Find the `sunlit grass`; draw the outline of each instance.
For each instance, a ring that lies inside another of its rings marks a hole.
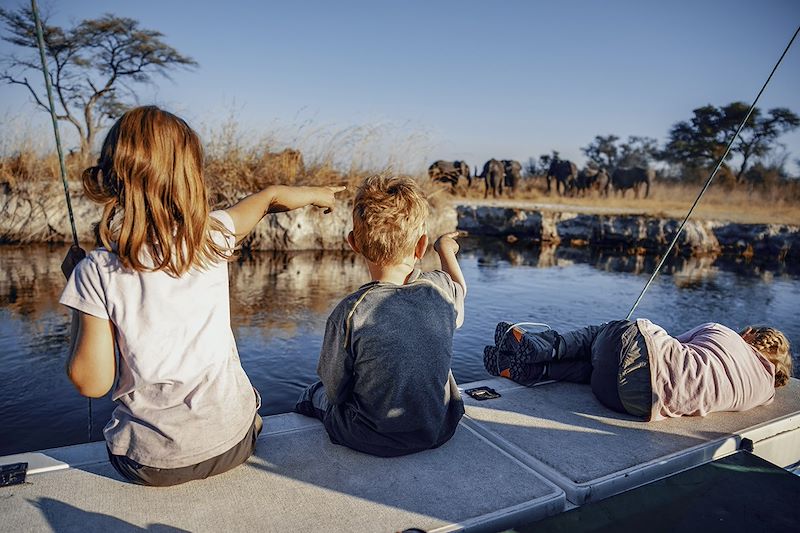
[[[594,190],[584,196],[561,196],[553,189],[548,195],[544,177],[524,178],[517,190],[509,194],[507,189],[496,199],[489,193],[487,201],[500,205],[517,205],[521,203],[533,203],[540,206],[557,209],[563,206],[565,210],[577,206],[581,211],[635,214],[646,214],[658,217],[683,219],[702,188],[702,184],[686,184],[658,181],[652,184],[647,198],[643,198],[643,190],[638,199],[630,189],[625,195],[610,193],[607,197]],[[712,183],[693,212],[693,218],[748,223],[767,223],[800,224],[800,180],[775,185],[770,188],[748,190],[746,185],[734,186]],[[451,201],[483,202],[485,187],[481,180],[473,180],[473,186],[467,190],[465,179],[448,195]]]
[[[229,206],[244,195],[272,184],[307,185],[347,185],[351,194],[364,177],[379,172],[397,172],[413,176],[420,182],[434,207],[444,202],[484,201],[483,181],[475,178],[469,190],[464,179],[456,188],[430,182],[426,172],[427,166],[434,158],[432,144],[425,134],[398,132],[389,125],[355,126],[341,129],[319,126],[309,122],[298,125],[292,130],[259,136],[243,131],[235,119],[231,119],[219,127],[201,132],[205,148],[206,178],[213,207]],[[611,194],[605,197],[595,190],[584,197],[560,196],[553,191],[547,194],[544,178],[524,178],[515,192],[489,201],[500,203],[531,202],[549,207],[576,206],[585,211],[639,213],[679,219],[684,216],[701,188],[701,184],[684,184],[671,181],[657,181],[652,184],[648,198],[636,198],[631,190],[624,196]],[[745,185],[734,186],[725,181],[712,184],[695,211],[694,217],[748,223],[800,223],[800,180],[788,180],[765,188],[749,188]],[[46,148],[48,139],[33,134],[22,126],[16,128],[17,135],[3,137],[0,145],[0,187],[23,195],[60,194],[58,157]],[[90,162],[81,161],[77,154],[66,154],[66,162],[70,181],[77,183],[81,172]]]

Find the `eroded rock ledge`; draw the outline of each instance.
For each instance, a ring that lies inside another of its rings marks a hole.
[[[525,239],[535,242],[551,242],[577,246],[586,245],[624,249],[640,248],[649,251],[660,251],[666,248],[680,225],[680,220],[641,215],[590,214],[504,207],[461,205],[456,207],[459,228],[476,235],[505,237],[510,240]],[[689,220],[676,244],[677,252],[686,255],[708,253],[731,253],[741,255],[767,255],[781,259],[800,259],[800,226],[781,224],[743,224],[710,220]]]
[[[23,184],[13,192],[0,188],[0,243],[66,243],[72,241],[70,223],[62,189],[56,186],[43,187],[37,184],[29,185]],[[257,227],[244,246],[254,250],[347,250],[346,236],[352,227],[350,205],[343,204],[329,215],[316,208],[307,208],[284,213],[268,215]],[[78,186],[72,184],[71,196],[75,222],[79,240],[85,248],[94,243],[93,224],[101,217],[101,207],[86,198]],[[432,210],[428,225],[431,236],[456,230],[456,211],[449,207]]]
[[[432,210],[428,223],[430,236],[435,236],[459,228],[472,234],[576,246],[587,245],[621,249],[664,250],[677,230],[680,220],[641,215],[590,214],[566,211],[473,205],[442,205]],[[800,226],[780,224],[742,224],[709,220],[689,220],[677,244],[678,253],[686,255],[708,253],[728,253],[790,259],[800,259]],[[0,188],[0,243],[63,243],[71,241],[70,225],[62,190],[56,185],[44,188],[38,184],[23,184],[13,191]],[[268,216],[257,227],[245,246],[255,250],[346,250],[345,238],[351,227],[351,206],[343,205],[331,214],[325,215],[318,209],[309,208]],[[71,192],[76,225],[80,241],[85,247],[93,243],[92,224],[100,217],[101,209],[82,195],[78,185]]]

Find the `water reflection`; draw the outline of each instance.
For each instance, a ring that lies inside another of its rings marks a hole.
[[[589,247],[569,247],[545,244],[527,245],[520,242],[511,244],[499,239],[469,238],[462,240],[462,251],[480,254],[478,261],[481,266],[496,266],[500,261],[513,266],[527,266],[539,268],[567,267],[577,264],[585,264],[602,271],[635,274],[652,274],[661,259],[658,255]],[[672,276],[677,286],[688,286],[711,278],[721,271],[729,271],[745,277],[756,277],[768,283],[777,276],[800,276],[800,263],[779,261],[773,258],[761,260],[717,254],[705,254],[688,256],[674,255],[667,260],[660,273]]]
[[[260,323],[267,316],[273,317],[269,327],[280,329],[291,329],[293,320],[302,316],[326,314],[338,300],[367,281],[368,273],[362,259],[350,252],[303,251],[299,252],[251,252],[238,258],[230,267],[232,315],[247,324],[254,319]],[[639,275],[652,273],[660,260],[660,256],[618,252],[586,247],[528,246],[517,243],[512,245],[498,239],[469,237],[460,241],[463,254],[475,255],[479,268],[513,267],[564,268],[576,265],[587,265],[599,271]],[[3,245],[0,267],[0,308],[15,315],[35,319],[58,308],[57,301],[65,283],[59,266],[67,248],[60,246],[19,247]],[[660,271],[679,287],[689,287],[711,280],[723,271],[769,283],[778,277],[800,277],[800,265],[790,262],[748,260],[744,258],[710,254],[699,256],[672,256]],[[439,268],[436,256],[431,249],[423,261],[423,269]]]
[[[230,266],[231,300],[231,314],[239,325],[256,325],[286,332],[295,332],[299,321],[319,316],[324,320],[332,309],[343,297],[369,281],[369,274],[363,260],[352,252],[342,252],[304,251],[283,253],[255,252],[249,254]],[[423,268],[430,269],[439,267],[435,254],[431,250],[425,257],[422,263]]]
[[[483,345],[491,341],[495,324],[501,320],[545,321],[560,330],[625,316],[659,259],[655,256],[617,253],[588,248],[534,246],[491,239],[462,238],[460,261],[469,287],[465,323],[454,338],[453,373],[461,383],[485,378],[481,357]],[[68,337],[68,313],[57,302],[65,282],[59,268],[66,246],[2,247],[0,258],[0,455],[86,441],[86,400],[78,396],[63,374]],[[277,253],[262,252],[242,257],[230,265],[232,323],[244,368],[264,398],[263,415],[289,411],[301,389],[315,378],[316,364],[327,315],[341,298],[369,280],[366,267],[355,254],[343,252],[309,252]],[[800,346],[800,326],[795,317],[800,298],[800,275],[797,264],[749,261],[721,256],[671,257],[635,315],[648,317],[675,333],[712,319],[738,328],[749,323],[770,323],[784,330],[794,346]],[[97,441],[114,405],[107,397],[94,402],[93,439]],[[426,269],[438,267],[436,255],[430,250],[423,263]]]
[[[0,246],[0,308],[21,316],[35,318],[53,309],[64,286],[64,279],[59,267],[66,251],[64,246],[42,246],[28,247]]]

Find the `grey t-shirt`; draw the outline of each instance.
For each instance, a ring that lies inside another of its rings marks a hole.
[[[368,283],[342,300],[328,318],[318,366],[318,373],[333,407],[323,422],[333,442],[375,455],[392,456],[407,454],[441,445],[452,436],[465,409],[450,369],[454,329],[463,322],[464,290],[443,271],[424,273],[414,271],[405,285],[377,282]]]

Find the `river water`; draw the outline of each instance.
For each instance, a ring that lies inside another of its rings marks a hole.
[[[492,341],[495,323],[502,320],[546,322],[558,330],[625,317],[658,260],[653,256],[613,255],[586,248],[541,248],[513,246],[494,240],[463,240],[460,260],[468,285],[465,325],[455,334],[452,368],[460,384],[488,377],[482,366],[482,347]],[[59,269],[65,246],[1,246],[0,263],[0,455],[83,442],[87,440],[87,400],[76,393],[63,373],[68,339],[68,312],[56,302],[65,283]],[[288,254],[258,253],[230,265],[232,323],[244,368],[263,397],[262,416],[289,411],[302,388],[315,379],[315,368],[327,314],[343,296],[368,281],[366,267],[351,253],[301,252]],[[649,318],[675,335],[705,321],[718,321],[736,329],[752,323],[769,324],[784,330],[795,348],[800,346],[800,265],[777,262],[762,263],[720,258],[673,258],[651,287],[634,316]],[[114,403],[107,397],[93,401],[92,440],[100,440]],[[435,255],[430,251],[422,266],[436,268]]]

